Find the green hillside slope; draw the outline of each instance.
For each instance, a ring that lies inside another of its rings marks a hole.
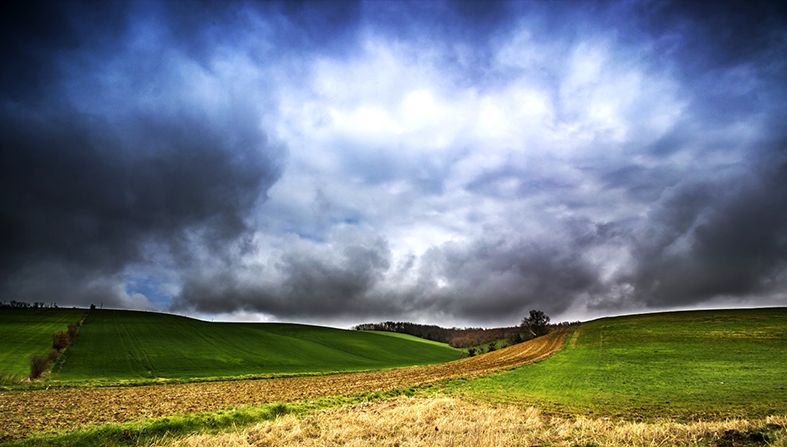
[[[414,338],[391,337],[385,334],[292,324],[246,323],[214,323],[166,314],[129,311],[93,310],[85,322],[76,343],[70,346],[62,364],[57,366],[53,379],[65,381],[94,379],[185,378],[246,375],[251,374],[320,372],[377,369],[444,362],[457,359],[460,352],[445,345],[437,345]]]
[[[601,319],[585,323],[578,327],[562,351],[543,362],[459,385],[456,389],[488,399],[542,405],[559,412],[568,411],[589,414],[617,414],[629,417],[708,417],[761,416],[787,413],[787,308],[664,313]]]
[[[85,309],[33,309],[7,308],[0,308],[0,375],[26,376],[29,372],[29,357],[34,354],[47,355],[52,348],[52,333],[59,331],[67,330],[67,325],[78,321],[84,313]]]

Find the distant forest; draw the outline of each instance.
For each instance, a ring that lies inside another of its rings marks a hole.
[[[510,345],[529,340],[532,336],[526,333],[521,326],[486,329],[482,328],[444,328],[434,325],[424,325],[406,322],[384,322],[378,323],[359,324],[351,329],[356,330],[382,331],[406,334],[429,340],[446,343],[455,348],[466,348],[483,345],[499,340],[504,340]],[[569,323],[550,324],[549,328],[577,324],[580,322]]]

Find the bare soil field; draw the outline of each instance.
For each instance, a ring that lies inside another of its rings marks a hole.
[[[44,390],[0,393],[0,442],[26,438],[36,432],[43,432],[140,419],[215,410],[231,407],[295,401],[353,393],[411,387],[449,378],[470,378],[544,359],[561,348],[569,332],[569,328],[561,328],[544,337],[479,356],[436,365],[372,372],[303,377],[209,383],[174,384],[134,387]]]

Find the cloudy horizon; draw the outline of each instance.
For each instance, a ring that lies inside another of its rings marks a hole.
[[[3,61],[0,100],[0,301],[39,301],[173,312],[209,319],[300,322],[341,326],[392,320],[454,326],[504,326],[516,324],[532,309],[541,309],[558,321],[661,310],[787,305],[787,14],[773,2],[626,1],[249,2],[144,1],[136,2],[11,2],[3,6]]]

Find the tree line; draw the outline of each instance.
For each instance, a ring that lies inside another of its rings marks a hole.
[[[455,348],[466,348],[484,345],[504,339],[509,345],[517,344],[548,333],[551,328],[579,323],[580,322],[549,324],[549,317],[539,310],[533,310],[528,317],[523,318],[522,323],[518,326],[494,328],[445,328],[434,325],[425,325],[407,322],[396,322],[390,321],[378,323],[369,323],[353,326],[352,330],[363,330],[392,332],[410,335],[429,340],[448,344]]]
[[[41,302],[27,303],[29,302],[11,300],[10,302],[4,301],[0,302],[0,307],[23,308],[59,308],[55,302],[45,303],[47,302]]]

